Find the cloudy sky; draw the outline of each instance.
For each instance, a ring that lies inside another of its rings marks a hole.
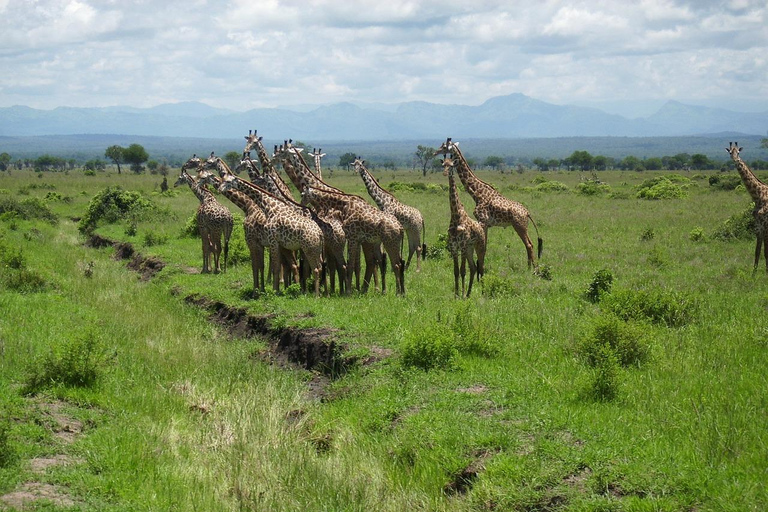
[[[347,0],[208,0],[0,0],[0,106],[25,105],[40,108],[126,105],[144,107],[178,101],[199,101],[213,106],[242,111],[252,108],[339,102],[394,103],[413,100],[476,106],[489,98],[518,92],[550,103],[588,105],[631,116],[647,114],[667,100],[747,111],[768,111],[768,3],[764,0],[635,0],[627,1]]]

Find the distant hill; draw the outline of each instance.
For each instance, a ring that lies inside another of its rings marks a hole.
[[[447,105],[424,102],[412,102],[390,105],[340,103],[312,108],[263,108],[237,112],[194,102],[167,104],[145,109],[129,107],[85,108],[60,107],[52,110],[40,110],[22,106],[0,108],[0,136],[72,135],[77,134],[116,134],[136,136],[216,138],[240,138],[249,129],[257,129],[267,137],[342,141],[385,141],[425,139],[441,139],[447,136],[459,138],[525,138],[623,136],[629,137],[684,136],[729,132],[762,135],[768,131],[768,112],[747,113],[668,102],[648,118],[630,119],[594,108],[551,104],[518,93],[489,99],[479,106]]]

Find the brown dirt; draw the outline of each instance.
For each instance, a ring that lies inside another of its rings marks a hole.
[[[112,246],[115,250],[113,257],[116,260],[129,260],[128,264],[128,268],[139,273],[142,281],[147,281],[153,278],[158,272],[164,268],[165,264],[161,259],[152,256],[146,257],[136,251],[131,243],[115,241],[100,235],[94,234],[83,244],[87,247],[100,248]]]
[[[84,459],[76,458],[67,455],[59,454],[51,456],[34,458],[30,460],[30,468],[33,473],[41,474],[51,467],[64,466],[83,463]]]
[[[53,429],[53,435],[66,444],[71,444],[83,431],[83,423],[76,419],[69,416],[61,411],[66,404],[62,402],[43,402],[37,405],[42,410],[44,414],[52,419],[54,424]]]
[[[69,507],[76,505],[76,502],[67,494],[58,487],[53,485],[36,482],[29,482],[24,484],[17,490],[0,497],[0,503],[4,504],[12,509],[23,509],[29,506],[34,506],[35,503],[42,500],[47,500],[58,506]]]
[[[471,463],[454,475],[450,481],[443,488],[446,495],[462,495],[467,493],[472,487],[479,476],[485,469],[485,461],[497,452],[490,450],[478,450],[473,455],[474,458]]]

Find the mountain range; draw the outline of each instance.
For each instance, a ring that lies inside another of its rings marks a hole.
[[[521,138],[589,136],[617,136],[636,137],[701,135],[725,132],[758,135],[768,131],[768,112],[749,113],[691,105],[670,101],[649,117],[631,119],[590,107],[551,104],[518,93],[492,98],[477,106],[436,104],[427,102],[406,102],[395,105],[357,105],[346,102],[301,109],[279,108],[261,108],[240,112],[216,108],[195,101],[159,105],[151,108],[122,107],[86,108],[60,107],[50,110],[40,110],[24,106],[0,107],[0,136],[34,136],[88,134],[111,134],[172,137],[241,138],[247,129],[256,129],[274,139],[287,138],[332,141],[353,141],[439,139],[449,136],[460,138]]]

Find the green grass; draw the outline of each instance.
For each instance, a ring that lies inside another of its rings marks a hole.
[[[0,220],[0,236],[46,284],[36,291],[0,290],[0,495],[34,479],[63,487],[85,510],[655,510],[668,511],[763,510],[768,504],[765,475],[768,470],[767,388],[768,302],[765,271],[752,274],[754,239],[718,240],[707,235],[750,205],[746,192],[710,187],[706,177],[688,183],[684,197],[651,201],[635,197],[639,185],[665,173],[600,172],[611,194],[577,194],[580,173],[484,174],[501,192],[527,205],[545,242],[543,259],[551,280],[527,272],[524,247],[512,229],[490,229],[485,278],[470,300],[454,299],[451,258],[428,259],[418,274],[413,267],[406,275],[406,298],[393,293],[321,298],[268,294],[256,300],[246,298],[251,279],[248,261],[230,267],[226,274],[198,275],[202,259],[199,240],[181,235],[198,202],[186,187],[159,194],[159,177],[97,173],[93,176],[14,172],[10,177],[0,174],[0,188],[17,200],[57,193],[45,202],[59,222],[14,217]],[[334,328],[352,353],[392,353],[374,365],[358,366],[331,383],[322,402],[306,394],[310,372],[284,369],[263,362],[264,341],[232,339],[182,298],[195,292],[259,314],[275,314],[279,325]],[[113,249],[86,249],[77,227],[93,196],[114,185],[144,195],[162,213],[97,225],[97,233],[134,244],[136,251],[161,258],[168,265],[151,281],[143,282],[112,257]],[[449,206],[443,176],[389,171],[380,175],[382,186],[400,182],[396,195],[425,214],[428,247],[448,228]],[[62,444],[53,434],[39,403],[58,399],[86,426],[72,445]],[[34,475],[29,468],[30,458],[67,452],[83,462]],[[81,367],[94,372],[87,385],[49,376],[31,395],[25,387],[33,377]],[[334,172],[333,185],[365,196],[362,182],[352,173]],[[599,271],[611,272],[611,285],[592,302],[585,296]],[[84,365],[63,356],[90,339],[93,357]],[[544,181],[565,184],[572,192],[538,187]],[[467,211],[474,209],[470,196],[461,192]],[[704,237],[690,234],[703,226]],[[607,356],[597,347],[612,346]]]

